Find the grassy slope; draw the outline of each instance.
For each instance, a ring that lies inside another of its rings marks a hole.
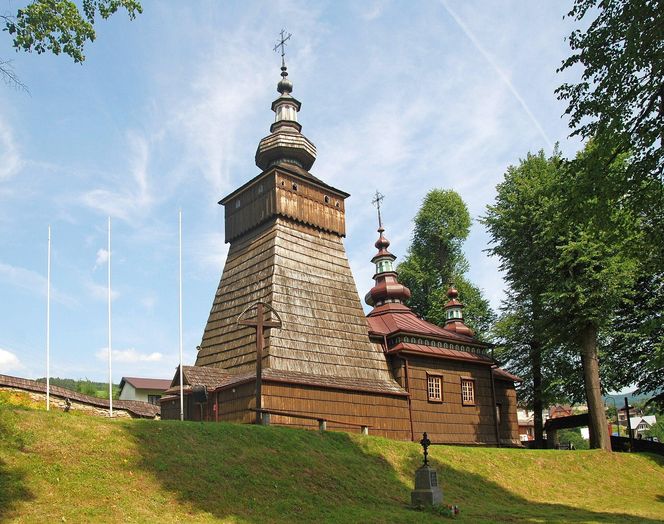
[[[182,423],[170,421],[111,420],[15,406],[24,399],[13,398],[10,405],[0,391],[0,521],[137,522],[213,521],[240,522],[419,522],[446,521],[443,517],[407,508],[413,472],[420,462],[420,446],[372,437],[227,424]],[[454,447],[432,447],[431,457],[438,470],[446,502],[460,504],[460,522],[660,522],[664,517],[664,461],[652,456],[577,451],[566,452]]]

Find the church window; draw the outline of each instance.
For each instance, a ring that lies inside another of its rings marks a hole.
[[[442,402],[442,377],[440,376],[427,374],[428,400],[434,402]]]
[[[258,188],[258,192],[260,195],[263,191],[263,185],[261,184],[259,184]]]
[[[340,202],[338,201],[336,201],[335,206],[336,208],[340,208]]]
[[[241,204],[241,203],[240,199],[237,199],[235,205],[236,209],[240,208]]]
[[[327,196],[324,196],[324,201],[327,205],[328,204],[330,203],[330,199],[329,196],[325,195]]]
[[[281,185],[284,186],[285,186],[285,181],[283,180],[281,180]]]
[[[462,400],[462,405],[475,405],[475,393],[474,389],[475,384],[473,379],[461,378]]]
[[[299,190],[298,189],[298,185],[295,183],[292,184],[292,189],[295,191]]]

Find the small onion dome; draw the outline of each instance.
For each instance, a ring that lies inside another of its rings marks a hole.
[[[411,294],[410,290],[399,282],[397,278],[397,274],[394,270],[393,263],[396,257],[387,250],[390,243],[384,235],[384,229],[381,225],[378,230],[379,238],[374,245],[378,250],[377,254],[370,260],[376,265],[376,272],[374,276],[375,284],[365,297],[365,302],[371,306],[379,306],[386,303],[402,303],[410,298]]]
[[[370,306],[379,306],[385,303],[402,303],[406,301],[410,298],[411,294],[410,290],[405,286],[399,283],[395,271],[388,273],[383,273],[376,275],[376,285],[369,291],[365,297],[365,302]]]
[[[277,91],[282,94],[290,94],[293,89],[293,85],[291,81],[286,77],[288,76],[287,69],[284,65],[281,69],[282,71],[281,75],[282,77],[277,86]]]
[[[446,315],[446,319],[444,329],[468,336],[474,336],[474,331],[464,324],[462,310],[465,306],[457,299],[458,295],[458,292],[451,283],[447,293],[448,300],[444,307]]]
[[[387,250],[390,244],[389,240],[384,236],[384,228],[380,227],[377,231],[379,232],[379,238],[374,245],[378,249],[378,253],[372,258],[372,263],[375,263],[378,257],[387,257],[392,259],[392,261],[397,258]]]

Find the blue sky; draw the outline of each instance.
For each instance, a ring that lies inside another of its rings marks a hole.
[[[317,2],[144,2],[144,13],[131,23],[123,12],[97,26],[97,41],[88,46],[84,65],[73,64],[68,57],[14,53],[7,33],[0,33],[0,58],[12,58],[15,71],[30,89],[30,95],[0,84],[0,371],[32,378],[45,375],[46,273],[47,225],[52,227],[52,274],[51,375],[106,380],[106,219],[113,219],[113,320],[114,382],[125,376],[171,377],[178,360],[177,212],[183,211],[184,341],[185,363],[193,363],[227,252],[223,234],[223,210],[216,201],[258,173],[253,158],[259,140],[269,132],[281,61],[272,49],[282,27],[293,34],[286,51],[293,95],[303,103],[300,118],[304,134],[317,145],[318,156],[311,173],[348,193],[346,249],[361,297],[372,285],[376,216],[370,200],[377,188],[384,194],[383,215],[392,252],[401,259],[409,246],[413,217],[428,189],[448,187],[459,192],[476,219],[492,201],[507,166],[542,148],[549,154],[556,141],[569,157],[581,146],[568,137],[567,121],[553,91],[565,79],[555,71],[569,51],[565,38],[574,27],[564,16],[569,2],[543,1],[377,1]],[[486,256],[488,236],[476,220],[465,249],[471,266],[470,275],[497,308],[505,291],[496,260]],[[16,10],[21,1],[5,6]]]

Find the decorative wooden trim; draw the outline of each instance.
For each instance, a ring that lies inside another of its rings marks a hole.
[[[470,377],[460,377],[461,394],[462,406],[476,406],[476,390],[475,386],[476,380]],[[472,402],[464,400],[464,395],[463,388],[464,382],[468,382],[472,384],[472,393],[473,397]]]

